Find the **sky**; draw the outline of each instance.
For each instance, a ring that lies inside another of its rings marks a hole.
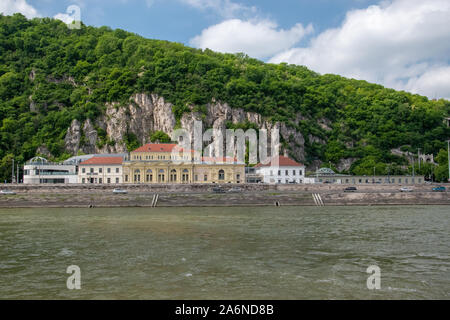
[[[55,17],[69,23],[75,15],[66,11],[70,5],[78,5],[82,22],[88,25],[120,28],[149,38],[176,41],[195,48],[207,48],[221,52],[243,52],[252,57],[271,63],[283,62],[302,65],[322,74],[331,73],[381,84],[387,87],[425,95],[431,98],[450,98],[450,0],[224,0],[0,0],[0,11],[7,15],[18,11],[29,17]]]

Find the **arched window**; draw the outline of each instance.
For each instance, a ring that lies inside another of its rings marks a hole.
[[[153,178],[152,170],[150,169],[149,168],[146,172],[146,182],[152,182]]]
[[[182,182],[185,183],[189,182],[189,171],[188,169],[184,169],[182,175]]]
[[[225,180],[225,174],[224,170],[220,169],[222,170],[219,170],[219,180]]]
[[[177,180],[177,173],[175,169],[172,169],[170,172],[170,182],[176,182]]]
[[[139,183],[140,181],[140,171],[141,170],[138,169],[134,170],[134,182],[135,182]]]
[[[160,169],[158,175],[158,182],[160,182],[160,183],[165,181],[165,177],[164,170],[162,169]]]

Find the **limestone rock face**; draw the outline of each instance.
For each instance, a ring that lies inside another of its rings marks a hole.
[[[79,149],[79,147],[81,136],[81,126],[78,120],[74,119],[71,124],[67,131],[65,138],[65,150],[73,155],[76,155]]]
[[[336,167],[337,167],[338,171],[348,171],[353,163],[357,161],[359,159],[357,158],[347,158],[345,159],[341,159],[338,163]]]
[[[134,134],[141,144],[148,143],[151,132],[162,131],[170,135],[176,126],[176,122],[171,103],[166,102],[164,98],[154,94],[134,94],[127,105],[121,105],[117,103],[106,103],[106,112],[93,123],[87,119],[82,126],[77,120],[73,121],[67,132],[65,143],[67,151],[75,155],[80,149],[85,153],[119,153],[128,151],[124,140],[128,134]],[[298,161],[304,161],[305,157],[304,150],[304,138],[302,134],[284,123],[272,123],[257,113],[244,111],[240,108],[232,108],[226,103],[222,103],[214,100],[206,106],[206,114],[202,114],[192,111],[184,114],[180,120],[181,127],[187,130],[192,138],[194,130],[194,120],[202,121],[204,130],[210,128],[220,130],[225,137],[226,123],[231,122],[235,124],[249,122],[254,123],[260,129],[267,129],[268,145],[270,149],[270,137],[273,129],[277,128],[289,147],[291,156]],[[95,127],[105,130],[108,143],[97,144],[98,134]],[[299,121],[302,117],[299,113],[294,120]],[[284,150],[279,150],[282,155]]]
[[[81,146],[82,151],[87,154],[96,153],[97,149],[96,142],[97,142],[98,134],[94,127],[91,120],[87,119],[84,123],[83,128],[84,138],[85,136],[85,142],[83,146]]]
[[[36,153],[36,154],[41,155],[45,158],[48,159],[52,158],[52,154],[51,153],[45,145],[41,145],[41,146],[37,148]]]

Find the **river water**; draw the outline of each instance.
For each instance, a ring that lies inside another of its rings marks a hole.
[[[408,207],[306,207],[202,208],[34,209],[0,209],[0,299],[450,299],[450,209],[444,206],[412,206]],[[70,275],[66,272],[69,265],[77,265],[81,271],[81,290],[69,290],[65,282]],[[381,290],[368,290],[367,285],[367,268],[373,264],[380,268]]]

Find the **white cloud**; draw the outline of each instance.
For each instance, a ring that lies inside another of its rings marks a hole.
[[[28,18],[32,18],[40,16],[37,10],[32,6],[27,3],[26,0],[1,0],[0,3],[0,12],[4,14],[5,15],[11,15],[15,13],[21,13]]]
[[[310,33],[314,30],[311,25],[305,28],[301,24],[297,24],[288,30],[278,29],[277,23],[267,20],[245,21],[238,19],[229,19],[203,30],[201,34],[190,40],[190,44],[196,47],[204,49],[208,48],[215,51],[232,53],[243,52],[255,58],[265,58],[270,57],[277,53],[290,48],[300,41],[306,34]]]
[[[55,15],[54,18],[62,21],[67,24],[69,24],[73,22],[74,20],[73,16],[70,15],[65,13],[59,13]]]
[[[335,73],[347,76],[379,83],[398,89],[402,89],[426,95],[430,97],[450,97],[450,0],[394,0],[383,2],[376,6],[371,6],[362,10],[355,10],[348,12],[345,20],[339,28],[327,30],[311,40],[310,46],[303,48],[292,48],[273,57],[270,61],[275,63],[284,62],[305,65],[313,70],[323,73]]]

